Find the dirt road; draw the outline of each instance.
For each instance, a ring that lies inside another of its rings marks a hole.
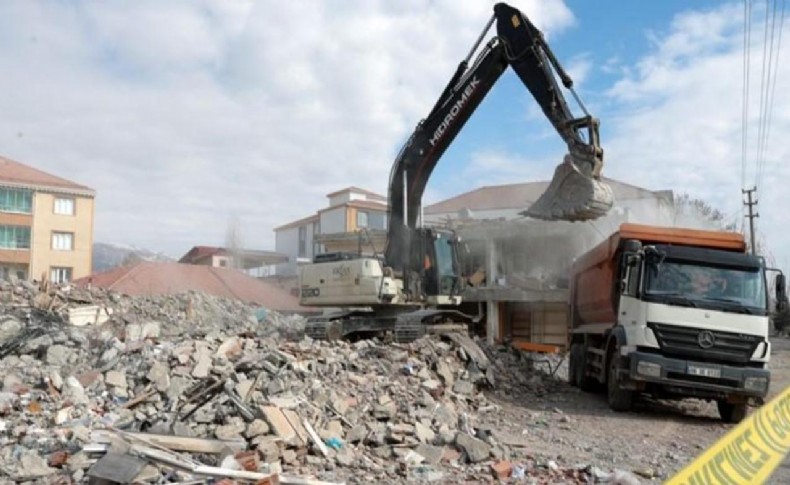
[[[640,400],[632,413],[616,413],[608,409],[604,395],[586,394],[563,383],[543,395],[520,393],[515,387],[508,395],[501,393],[489,397],[501,407],[501,412],[491,414],[486,423],[495,429],[507,429],[522,442],[525,456],[535,456],[554,461],[562,466],[589,465],[607,469],[620,469],[637,473],[645,483],[656,483],[666,480],[733,427],[720,421],[715,404],[698,400],[668,401]],[[775,340],[771,366],[772,372],[771,397],[790,385],[790,339]],[[772,478],[775,483],[790,483],[790,459],[786,459]]]

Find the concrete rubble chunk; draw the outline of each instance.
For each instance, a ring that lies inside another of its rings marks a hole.
[[[265,421],[260,419],[257,419],[249,423],[245,432],[244,436],[249,439],[254,438],[258,436],[264,435],[269,433],[270,429],[269,425]]]
[[[415,450],[418,454],[424,457],[426,464],[434,465],[438,465],[444,455],[445,448],[441,446],[436,446],[425,444],[420,444]]]
[[[416,422],[414,426],[415,428],[415,433],[420,442],[429,444],[433,442],[436,436],[434,431],[430,427],[425,425],[420,422]]]
[[[245,431],[245,426],[242,424],[230,424],[228,425],[218,426],[215,431],[215,435],[218,439],[226,441],[234,441],[243,440],[242,435]]]
[[[105,382],[107,385],[122,389],[126,389],[128,385],[127,381],[126,376],[123,372],[113,370],[109,371],[105,375]]]
[[[57,470],[49,466],[46,459],[31,451],[29,451],[22,454],[17,463],[12,474],[17,480],[32,480],[41,479],[55,474]]]
[[[52,345],[47,349],[46,360],[48,364],[58,366],[67,366],[72,357],[72,353],[71,349],[63,345]]]
[[[473,463],[481,462],[489,458],[491,447],[486,443],[463,432],[459,432],[456,437],[455,443],[467,456],[469,460]]]
[[[159,392],[166,392],[170,386],[170,370],[168,366],[161,362],[155,362],[149,371],[147,377],[149,381],[153,383],[156,388]]]

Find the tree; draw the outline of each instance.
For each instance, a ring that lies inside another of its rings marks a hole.
[[[674,206],[676,223],[680,219],[689,219],[694,222],[704,225],[711,225],[719,229],[731,231],[737,230],[737,224],[734,222],[727,222],[725,214],[704,200],[699,198],[693,198],[687,193],[675,194],[674,199]]]
[[[225,245],[229,258],[229,267],[235,269],[242,269],[243,238],[239,219],[237,216],[233,216],[229,222],[226,232]]]

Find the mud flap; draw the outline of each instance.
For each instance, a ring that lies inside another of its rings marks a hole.
[[[559,220],[572,221],[583,221],[595,219],[604,215],[611,209],[614,199],[612,191],[609,186],[593,176],[585,174],[574,164],[571,155],[566,155],[564,160],[555,170],[554,176],[547,189],[528,209],[519,214],[538,219],[553,221]]]

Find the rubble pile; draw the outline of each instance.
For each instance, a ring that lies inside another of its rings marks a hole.
[[[506,386],[532,387],[535,392],[547,392],[551,378],[538,378],[513,351],[485,350],[467,336],[426,337],[407,345],[368,340],[353,342],[320,342],[300,337],[304,320],[198,294],[156,298],[130,298],[100,291],[37,287],[19,282],[0,287],[0,366],[3,370],[0,394],[0,481],[43,483],[83,483],[92,478],[118,483],[233,483],[377,483],[468,480],[487,481],[520,477],[538,483],[588,483],[594,475],[586,468],[567,469],[532,456],[497,430],[484,427],[485,416],[498,410],[482,390],[496,387],[501,379],[513,379]]]

